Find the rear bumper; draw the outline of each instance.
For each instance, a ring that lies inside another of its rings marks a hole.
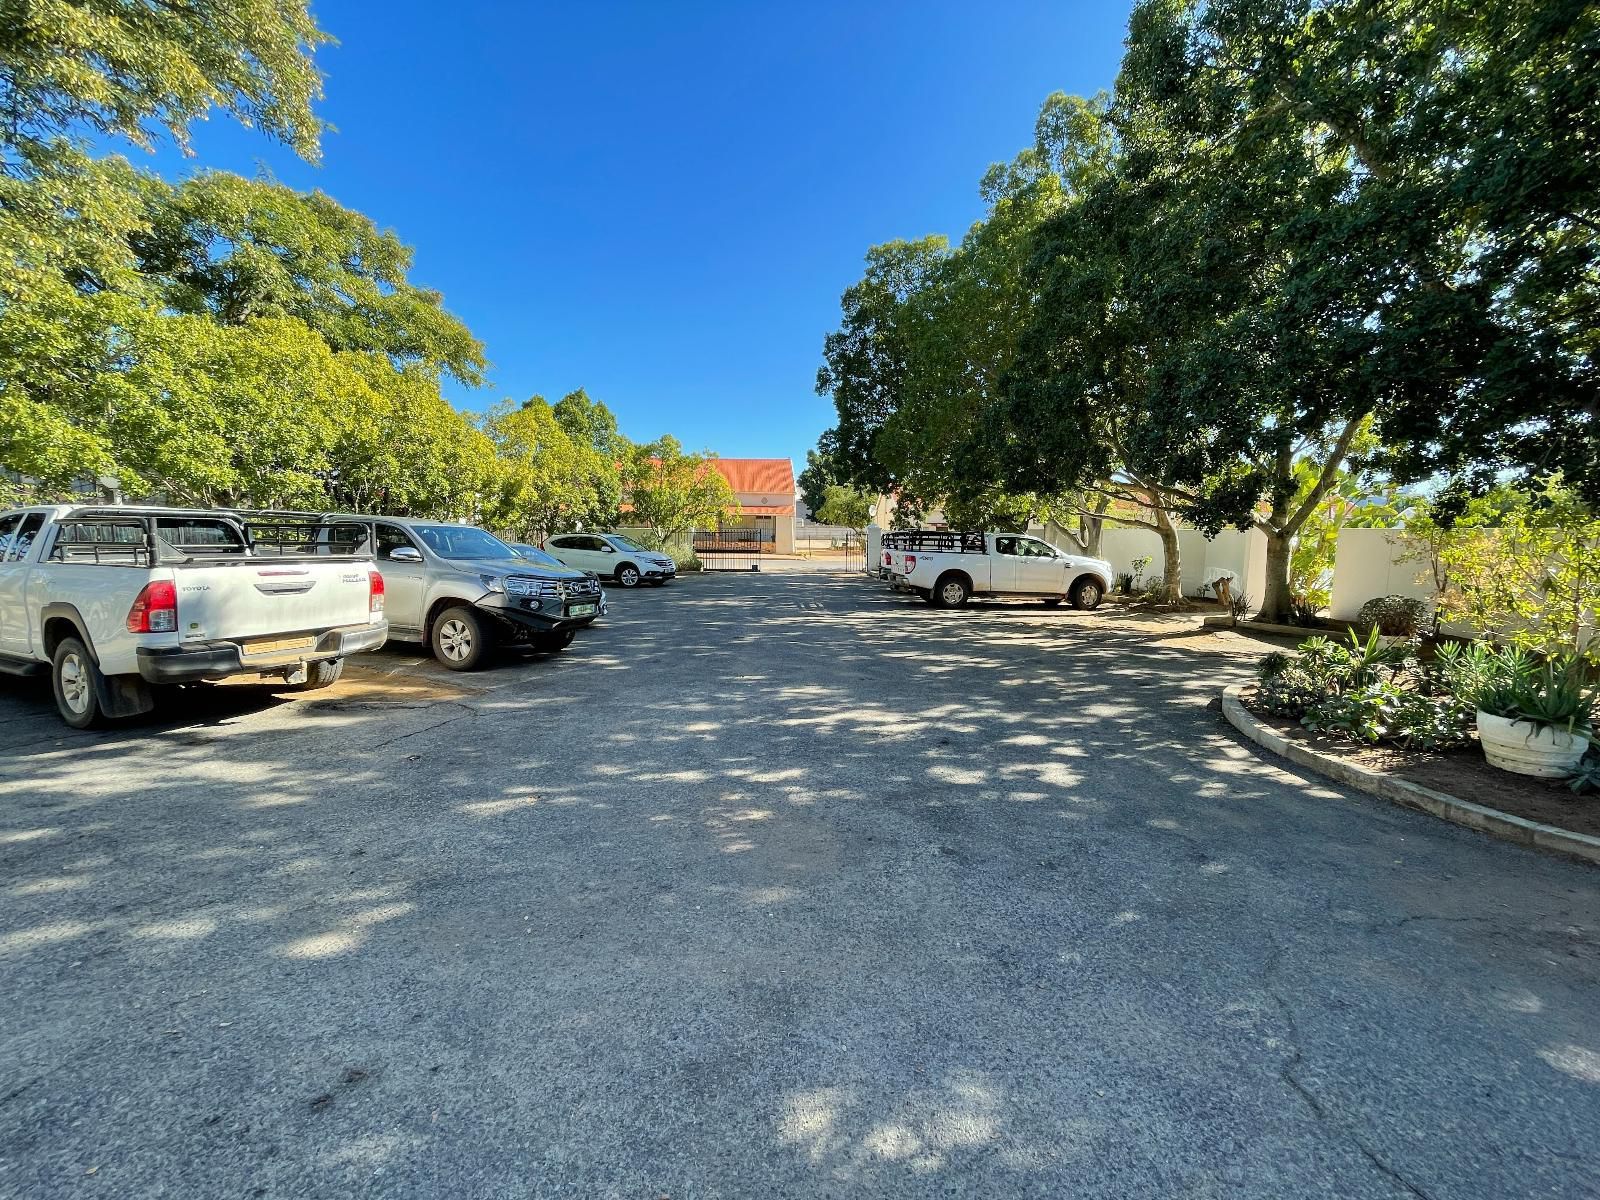
[[[237,675],[293,669],[301,663],[339,657],[379,648],[387,638],[387,623],[341,627],[321,632],[311,646],[270,654],[246,655],[240,642],[211,641],[168,648],[139,647],[137,651],[138,672],[149,683],[166,684],[215,680]]]

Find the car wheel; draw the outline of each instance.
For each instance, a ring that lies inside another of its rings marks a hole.
[[[959,608],[966,604],[970,596],[970,590],[965,580],[958,575],[950,574],[941,578],[936,584],[933,590],[935,607],[948,608]]]
[[[472,609],[465,607],[453,607],[441,613],[434,623],[431,635],[431,646],[435,658],[448,669],[463,671],[476,669],[482,663],[490,648],[490,637],[484,622]]]
[[[1099,581],[1091,578],[1080,579],[1073,587],[1071,597],[1073,607],[1080,610],[1088,611],[1097,608],[1103,599],[1103,588]]]
[[[307,677],[303,682],[290,685],[287,691],[302,692],[320,690],[333,685],[342,675],[344,661],[341,657],[336,659],[315,661],[307,665]]]
[[[620,586],[626,589],[631,589],[637,587],[641,581],[641,576],[637,567],[630,563],[623,563],[616,569],[615,578]]]
[[[64,638],[58,645],[52,657],[52,681],[54,696],[60,715],[68,726],[78,729],[87,729],[103,724],[104,719],[99,700],[99,689],[103,676],[81,641],[75,638]]]

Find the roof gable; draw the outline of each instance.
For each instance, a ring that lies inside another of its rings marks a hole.
[[[727,481],[736,494],[794,497],[796,490],[792,462],[788,459],[713,458],[708,461]]]

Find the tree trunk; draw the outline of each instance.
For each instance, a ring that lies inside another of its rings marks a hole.
[[[1268,530],[1263,530],[1267,540],[1265,566],[1264,593],[1257,617],[1262,620],[1278,623],[1286,623],[1290,616],[1291,590],[1290,586],[1291,536]]]
[[[1181,549],[1177,532],[1164,507],[1152,507],[1157,531],[1162,543],[1164,564],[1164,573],[1161,600],[1168,603],[1178,603],[1182,601],[1181,579]]]

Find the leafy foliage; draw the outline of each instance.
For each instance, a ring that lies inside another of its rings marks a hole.
[[[1257,705],[1270,713],[1297,718],[1307,729],[1367,743],[1386,741],[1417,749],[1435,749],[1465,742],[1472,724],[1472,706],[1447,686],[1447,676],[1422,664],[1409,648],[1382,644],[1375,629],[1364,641],[1352,632],[1342,644],[1318,635],[1301,644],[1298,656],[1269,655],[1258,665]]]
[[[864,530],[871,517],[871,500],[865,493],[841,484],[832,484],[827,487],[823,504],[817,512],[817,517],[826,524],[848,527],[859,531]]]
[[[1434,534],[1419,531],[1423,549],[1437,565],[1443,584],[1437,605],[1441,616],[1546,655],[1578,653],[1600,622],[1600,514],[1554,476],[1535,494],[1505,489],[1491,510],[1481,505],[1470,514],[1473,519]],[[1590,640],[1586,653],[1600,656],[1600,642]]]
[[[679,539],[698,528],[715,527],[718,522],[739,514],[738,501],[724,476],[710,465],[711,455],[685,453],[677,440],[669,435],[631,450],[623,475],[624,501],[631,511],[630,520],[645,527],[662,543]]]
[[[1417,634],[1427,615],[1427,605],[1419,599],[1395,595],[1371,598],[1363,604],[1358,613],[1357,623],[1364,626],[1370,626],[1386,636],[1412,637]]]

